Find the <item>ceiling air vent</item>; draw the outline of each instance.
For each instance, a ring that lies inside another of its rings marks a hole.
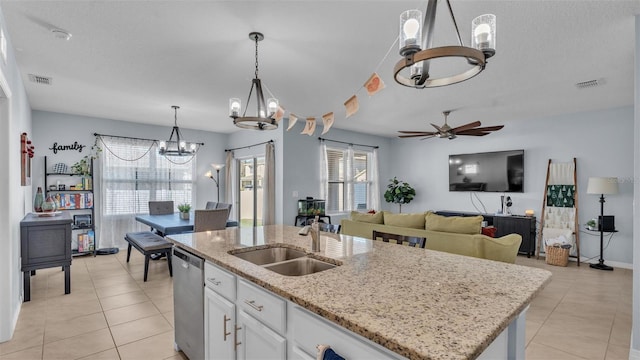
[[[580,89],[596,87],[602,84],[601,83],[600,81],[596,79],[597,80],[592,80],[581,82],[576,83],[575,86]]]
[[[52,78],[31,74],[28,75],[30,81],[41,85],[52,85]]]

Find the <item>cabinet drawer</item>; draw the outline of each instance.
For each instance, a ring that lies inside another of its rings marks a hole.
[[[288,315],[291,328],[290,331],[293,342],[292,347],[303,354],[312,355],[317,354],[316,346],[319,344],[325,344],[330,346],[338,354],[347,359],[401,359],[402,357],[358,335],[340,327],[296,305],[291,305]]]
[[[238,298],[237,305],[251,315],[273,329],[280,334],[284,334],[286,329],[286,301],[242,279],[238,279]]]
[[[209,262],[205,262],[205,285],[231,301],[235,301],[236,297],[236,276],[225,270]]]

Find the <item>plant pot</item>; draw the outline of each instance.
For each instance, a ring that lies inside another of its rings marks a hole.
[[[189,220],[190,214],[189,212],[181,212],[179,213],[180,219],[186,220]]]

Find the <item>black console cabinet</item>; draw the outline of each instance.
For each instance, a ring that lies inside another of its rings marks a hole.
[[[496,237],[500,237],[514,233],[522,236],[522,242],[517,253],[525,254],[529,257],[535,254],[536,236],[536,217],[511,215],[505,216],[500,215],[484,214],[467,212],[445,211],[437,211],[436,214],[446,216],[473,216],[482,215],[487,224],[496,227]]]
[[[36,214],[30,213],[20,222],[21,234],[21,256],[22,260],[21,269],[23,273],[24,283],[24,301],[30,301],[30,277],[33,271],[44,268],[56,267],[61,266],[65,272],[65,294],[70,294],[70,266],[72,261],[71,248],[71,228],[72,220],[68,212],[64,212],[56,216],[48,217],[41,217]]]

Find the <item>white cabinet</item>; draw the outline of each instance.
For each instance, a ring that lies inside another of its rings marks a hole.
[[[235,312],[235,304],[229,301],[209,288],[205,288],[205,329],[204,333],[205,339],[205,358],[210,360],[217,359],[222,359],[226,360],[235,358],[234,340]]]
[[[255,318],[244,311],[239,309],[237,313],[238,337],[239,344],[238,347],[238,359],[246,360],[253,359],[282,359],[286,359],[286,339]]]
[[[286,304],[285,300],[258,287],[208,262],[205,265],[205,359],[286,359],[287,349],[285,334],[286,328]]]

